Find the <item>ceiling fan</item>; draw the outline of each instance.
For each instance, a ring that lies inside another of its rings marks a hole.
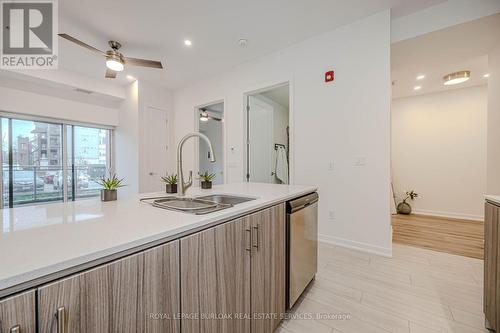
[[[200,109],[200,121],[206,122],[207,121],[210,119],[217,121],[222,121],[222,118],[215,117],[210,115],[208,112],[208,111],[216,113],[218,113],[218,111],[209,109],[207,108],[204,108]]]
[[[126,57],[118,50],[122,47],[120,43],[116,41],[109,41],[108,43],[111,49],[105,52],[104,52],[81,41],[65,33],[59,34],[59,36],[63,38],[89,50],[105,57],[106,59],[106,65],[107,69],[105,75],[106,78],[116,78],[118,72],[120,72],[124,70],[125,65],[130,65],[154,68],[163,69],[162,63],[158,61]]]

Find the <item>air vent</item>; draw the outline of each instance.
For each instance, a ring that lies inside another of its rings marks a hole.
[[[77,88],[74,90],[80,93],[87,94],[91,94],[94,92],[92,91],[79,88]]]

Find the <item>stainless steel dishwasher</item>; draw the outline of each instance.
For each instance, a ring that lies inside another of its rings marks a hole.
[[[286,206],[287,252],[287,307],[291,309],[305,289],[314,278],[317,271],[318,235],[318,194],[315,192],[308,195],[289,201]]]

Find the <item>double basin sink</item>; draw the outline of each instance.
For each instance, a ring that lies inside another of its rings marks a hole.
[[[178,197],[172,196],[155,198],[150,202],[152,206],[159,208],[183,212],[197,215],[206,214],[232,207],[238,204],[256,199],[257,198],[218,194],[209,195],[191,198],[187,197]]]

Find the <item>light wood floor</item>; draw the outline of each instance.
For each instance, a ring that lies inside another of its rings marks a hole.
[[[304,294],[292,314],[296,317],[283,322],[278,333],[385,333],[389,332],[416,333],[455,332],[464,333],[489,332],[484,328],[484,317],[482,307],[483,260],[475,259],[396,244],[393,247],[393,258],[387,258],[320,243],[319,255],[319,271],[315,280],[308,291]],[[347,314],[349,319],[339,320],[331,317],[336,314]],[[312,320],[319,314],[330,315],[330,319]]]
[[[470,257],[483,259],[484,255],[484,229],[483,222],[477,221],[453,219],[425,216],[423,215],[393,215],[392,219],[393,233],[393,242],[403,244]]]

